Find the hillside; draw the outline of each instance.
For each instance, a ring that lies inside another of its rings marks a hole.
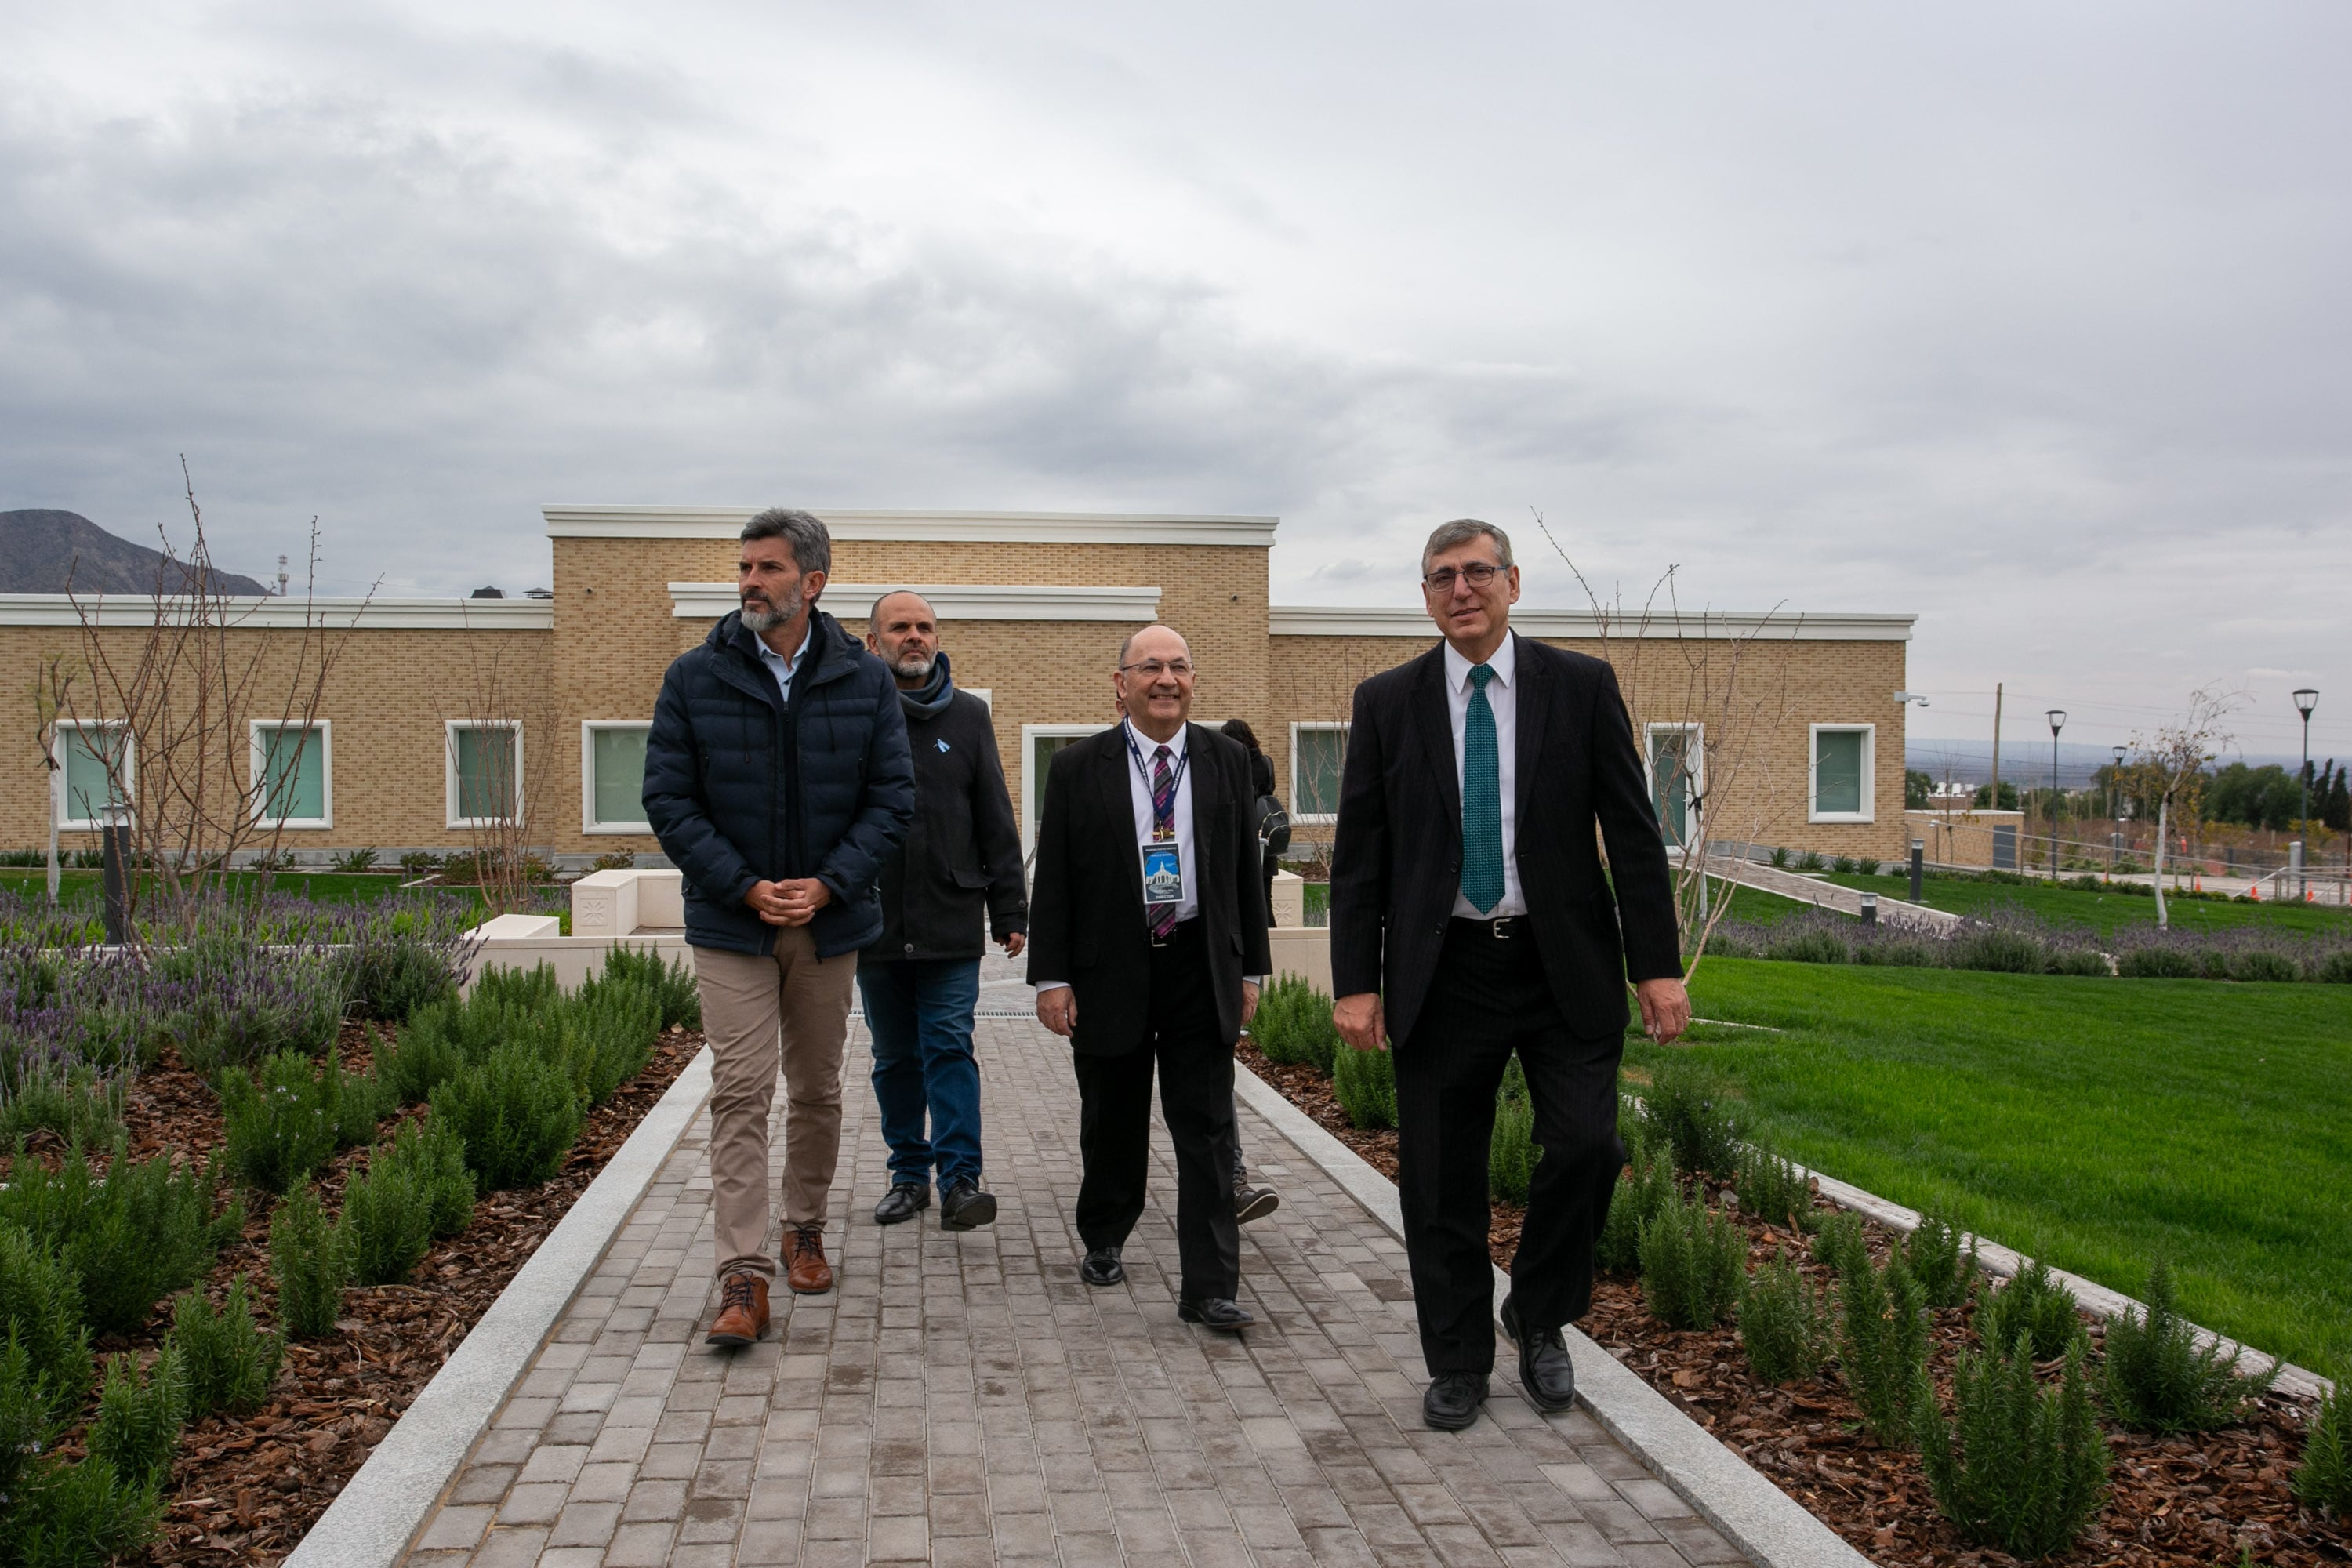
[[[0,512],[0,593],[63,593],[70,584],[76,594],[153,594],[167,560],[161,552],[115,536],[79,514],[65,510],[29,509]],[[270,591],[257,580],[215,569],[212,587],[218,594],[261,595]],[[185,584],[185,567],[173,563],[165,591],[178,591]]]

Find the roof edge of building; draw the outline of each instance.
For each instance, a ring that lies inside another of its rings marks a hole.
[[[837,540],[856,542],[1025,542],[1197,545],[1271,548],[1279,524],[1278,517],[1145,513],[812,509]],[[735,539],[758,507],[726,507],[549,505],[541,509],[549,538],[659,539]]]
[[[1642,622],[1632,617],[1602,617],[1591,611],[1517,607],[1510,616],[1512,626],[1528,636],[1596,640],[1603,637],[1725,640],[1749,637],[1778,640],[1909,641],[1917,616],[1899,613],[1707,612],[1658,615]],[[1411,637],[1434,639],[1437,632],[1423,609],[1398,606],[1274,605],[1269,610],[1269,631],[1272,636]]]

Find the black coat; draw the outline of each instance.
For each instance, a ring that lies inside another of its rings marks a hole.
[[[1570,1030],[1586,1038],[1622,1034],[1628,1017],[1625,982],[1681,975],[1678,932],[1662,835],[1613,670],[1604,661],[1518,639],[1514,845],[1519,878],[1552,995]],[[1409,1043],[1433,977],[1459,883],[1462,857],[1461,805],[1441,644],[1415,660],[1364,681],[1356,689],[1329,882],[1333,986],[1339,996],[1381,991],[1391,1039]],[[1609,853],[1605,876],[1595,840],[1596,820]]]
[[[1075,991],[1078,1016],[1072,1045],[1082,1055],[1122,1055],[1145,1039],[1150,963],[1135,814],[1128,779],[1132,764],[1123,729],[1117,726],[1063,749],[1052,760],[1038,830],[1028,953],[1030,984],[1066,981]],[[1227,1045],[1239,1038],[1244,977],[1265,975],[1271,968],[1247,752],[1236,742],[1195,723],[1186,727],[1199,904],[1220,1031]]]
[[[643,798],[647,817],[666,854],[682,871],[688,941],[694,945],[762,956],[772,952],[775,930],[741,902],[757,880],[818,878],[833,897],[811,921],[817,952],[824,958],[862,948],[882,926],[876,883],[881,861],[906,834],[914,812],[914,782],[898,689],[886,666],[819,611],[810,654],[794,673],[789,708],[735,611],[719,621],[702,645],[677,658],[665,675],[648,738]]]
[[[915,816],[905,841],[882,865],[878,887],[882,918],[881,934],[861,954],[861,962],[977,958],[984,952],[983,918],[995,941],[1027,930],[1027,903],[1020,839],[986,702],[958,690],[945,710],[932,716],[907,715],[915,778]]]

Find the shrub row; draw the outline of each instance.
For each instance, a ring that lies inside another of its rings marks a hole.
[[[1711,937],[1710,950],[1724,956],[1811,963],[1942,968],[2011,973],[2276,982],[2306,981],[2352,984],[2352,921],[2340,935],[2305,935],[2252,927],[2215,931],[2125,926],[2103,940],[2091,927],[2054,923],[2015,908],[2000,910],[1940,929],[1884,919],[1874,929],[1826,910],[1808,910],[1769,924],[1726,920]]]

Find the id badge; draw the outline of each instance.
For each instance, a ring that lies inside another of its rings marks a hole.
[[[1172,845],[1146,847],[1142,850],[1142,877],[1144,898],[1147,906],[1181,904],[1183,895],[1182,873],[1178,847]]]

